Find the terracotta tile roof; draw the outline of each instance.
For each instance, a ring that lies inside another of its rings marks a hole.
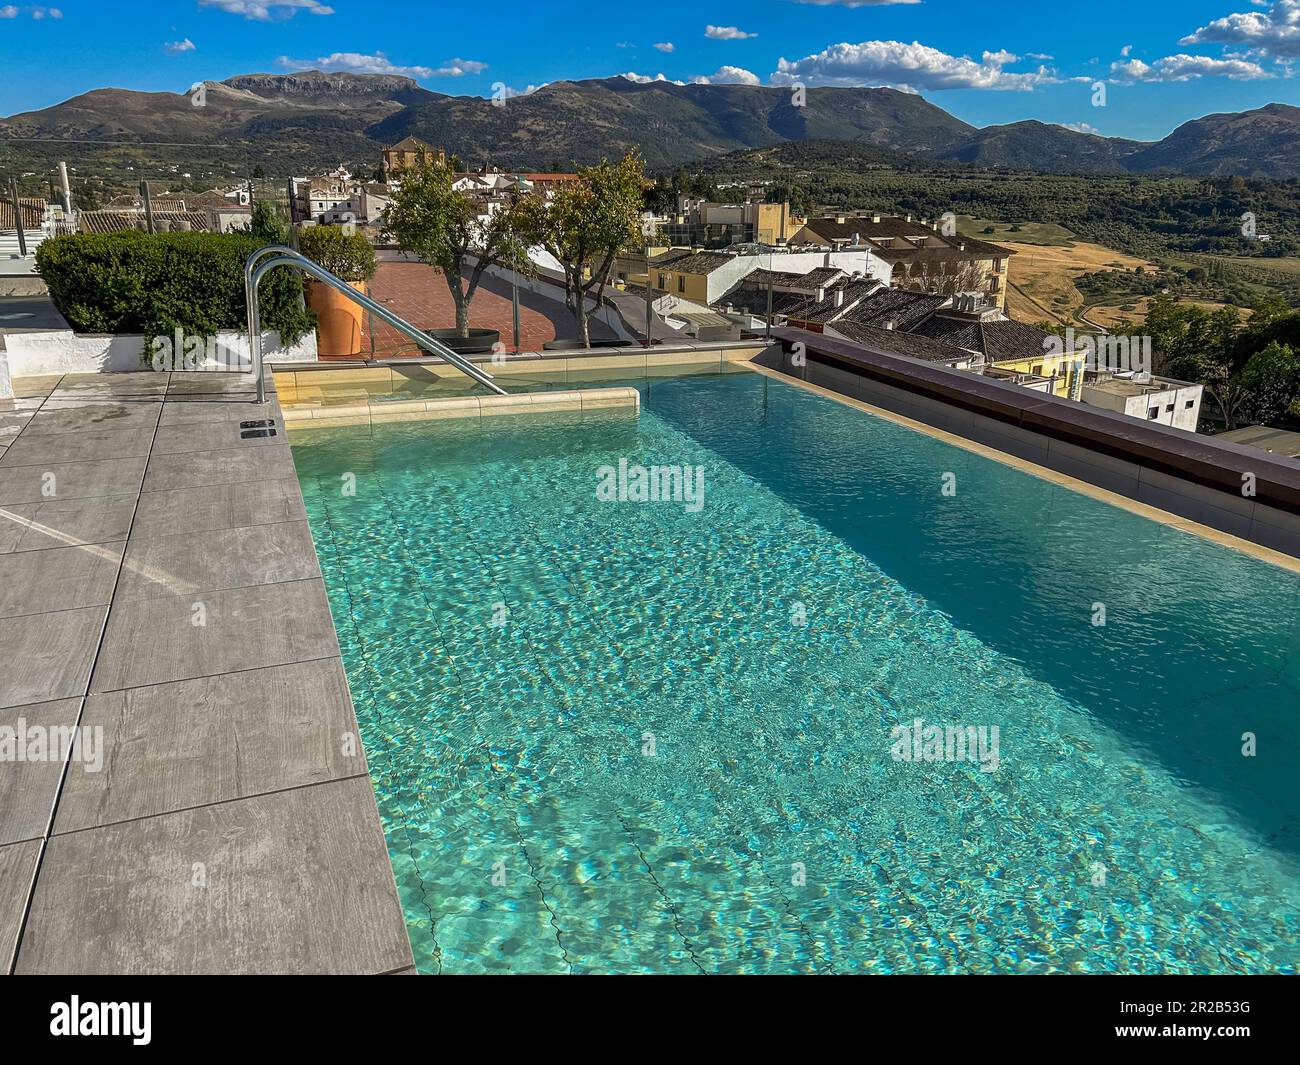
[[[24,230],[30,231],[39,230],[42,226],[46,210],[46,201],[39,198],[20,197],[19,201],[22,208]],[[15,212],[11,201],[0,201],[0,231],[16,231],[17,227]]]
[[[146,221],[144,212],[109,210],[81,211],[77,217],[80,231],[88,233],[110,233],[145,229]],[[208,231],[210,227],[208,215],[204,213],[192,212],[154,211],[155,222],[159,224],[165,223],[174,229],[178,223],[188,222],[193,231]]]
[[[696,274],[708,274],[733,261],[735,257],[721,253],[711,252],[690,253],[685,257],[674,260],[667,264],[667,268],[674,272]],[[656,261],[654,265],[662,265]]]
[[[895,288],[884,288],[862,300],[844,315],[844,319],[868,325],[882,325],[889,320],[895,322],[897,330],[912,331],[951,299],[947,296]]]
[[[879,354],[901,355],[937,363],[948,363],[969,362],[972,357],[971,353],[957,346],[914,334],[881,328],[856,322],[840,321],[832,324],[831,328],[851,341]]]
[[[913,331],[918,335],[922,335],[964,348],[982,355],[989,363],[1014,359],[1040,357],[1045,353],[1044,343],[1051,335],[1033,326],[1011,320],[974,321],[935,315]]]
[[[413,136],[408,136],[385,150],[391,152],[418,152],[422,151],[435,154],[439,154],[438,150],[417,137]]]

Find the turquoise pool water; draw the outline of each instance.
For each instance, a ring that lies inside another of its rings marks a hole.
[[[1291,574],[766,377],[744,374],[643,381],[640,419],[515,421],[477,430],[440,422],[295,435],[293,444],[418,964],[423,972],[1295,972],[1300,964],[1300,722],[1300,582]],[[701,468],[704,504],[598,500],[599,469],[620,463]],[[905,759],[893,728],[916,723],[998,731],[997,761]],[[1255,735],[1256,755],[1243,756],[1243,733]]]

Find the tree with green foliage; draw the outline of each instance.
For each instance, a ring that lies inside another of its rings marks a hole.
[[[522,197],[513,196],[484,219],[485,206],[476,198],[454,188],[454,174],[450,166],[433,159],[417,169],[404,172],[402,182],[384,216],[384,227],[402,250],[441,270],[455,306],[457,332],[462,338],[469,335],[469,308],[486,271],[501,263],[524,273],[529,269],[528,246],[521,237]]]
[[[1250,357],[1241,371],[1241,382],[1247,394],[1245,412],[1251,420],[1271,425],[1283,420],[1300,395],[1300,357],[1290,346],[1274,341]]]
[[[364,236],[343,226],[331,225],[304,226],[299,233],[299,247],[302,254],[342,280],[355,283],[369,280],[375,275],[377,265],[373,247]]]
[[[589,347],[588,300],[594,297],[597,308],[601,303],[615,258],[622,249],[644,246],[641,215],[643,207],[644,163],[637,153],[629,153],[616,164],[606,162],[579,170],[578,180],[559,186],[549,201],[535,195],[522,201],[523,230],[530,244],[540,246],[561,264],[565,278],[566,304],[576,321],[578,338]]]
[[[250,233],[267,245],[283,245],[288,243],[290,234],[288,221],[283,217],[275,203],[269,200],[259,200],[254,203],[249,224],[244,228],[244,232]]]

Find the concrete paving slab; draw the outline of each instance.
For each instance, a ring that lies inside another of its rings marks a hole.
[[[213,532],[279,522],[306,520],[306,514],[297,480],[278,480],[148,492],[141,497],[135,517],[135,533],[143,538],[175,533]]]
[[[0,974],[7,974],[12,964],[14,948],[26,909],[28,895],[41,849],[40,840],[0,847]]]
[[[180,596],[124,602],[114,606],[90,690],[104,692],[255,668],[334,657],[340,655],[322,580],[306,580],[237,590],[205,592],[199,597]]]
[[[63,773],[65,755],[71,750],[69,745],[50,741],[75,725],[82,700],[70,699],[55,702],[0,709],[0,727],[14,730],[15,736],[24,735],[24,760],[0,760],[0,845],[44,837]],[[98,754],[87,747],[89,756],[96,759]]]
[[[113,544],[64,547],[0,555],[0,618],[10,618],[103,605],[111,600],[125,545],[121,542]]]
[[[0,707],[51,701],[85,694],[107,608],[95,607],[0,620],[0,661],[6,665],[0,672]]]
[[[18,504],[0,507],[0,555],[15,551],[20,552],[89,544],[101,544],[125,540],[129,534],[137,500],[133,495],[66,500],[53,500],[43,503]]]
[[[196,397],[192,399],[182,399],[172,396],[163,405],[161,425],[168,426],[227,419],[249,420],[273,417],[280,421],[282,417],[278,403],[259,404],[248,402],[239,397],[218,400],[211,397]]]
[[[286,438],[283,423],[277,419],[274,437],[241,437],[243,421],[264,421],[263,416],[251,415],[245,419],[232,418],[163,426],[158,431],[154,449],[157,455],[179,454],[206,451],[250,449],[285,444]]]
[[[116,594],[116,602],[172,595],[193,595],[208,591],[240,588],[320,577],[320,571],[307,521],[225,530],[218,550],[196,542],[193,533],[182,533],[152,538],[134,537],[129,545]]]
[[[144,478],[146,458],[140,457],[89,462],[53,463],[46,466],[21,466],[0,468],[0,506],[17,503],[41,502],[52,499],[76,499],[122,495],[138,491]]]
[[[412,960],[368,778],[355,778],[51,837],[15,967],[18,973],[186,974],[191,973],[386,973],[411,965]]]
[[[103,460],[117,458],[147,456],[150,450],[154,432],[153,427],[145,426],[135,429],[104,431],[92,431],[45,437],[35,436],[23,439],[12,444],[0,463],[0,467]]]
[[[297,476],[288,445],[279,445],[272,447],[204,452],[175,455],[159,454],[153,455],[144,484],[144,492],[257,481],[286,480]]]
[[[120,431],[139,429],[152,430],[158,423],[161,405],[157,403],[130,404],[112,402],[108,403],[71,405],[65,404],[51,405],[30,415],[30,420],[24,430],[24,435],[40,436],[87,432]]]
[[[366,771],[341,660],[329,659],[90,696],[81,723],[104,730],[104,771],[95,773],[72,764],[60,803],[55,830],[61,833],[354,776]]]

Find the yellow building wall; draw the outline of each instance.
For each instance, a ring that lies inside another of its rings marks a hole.
[[[680,273],[667,269],[665,270],[652,270],[652,282],[655,289],[696,303],[708,304],[708,275],[700,274]],[[679,279],[684,279],[684,285],[679,285]],[[661,275],[664,282],[661,286]]]
[[[1072,354],[1064,353],[1058,355],[1046,353],[1040,355],[993,362],[989,364],[999,369],[1021,373],[1030,373],[1045,377],[1057,377],[1053,394],[1066,398],[1070,397],[1073,375],[1078,356]]]

